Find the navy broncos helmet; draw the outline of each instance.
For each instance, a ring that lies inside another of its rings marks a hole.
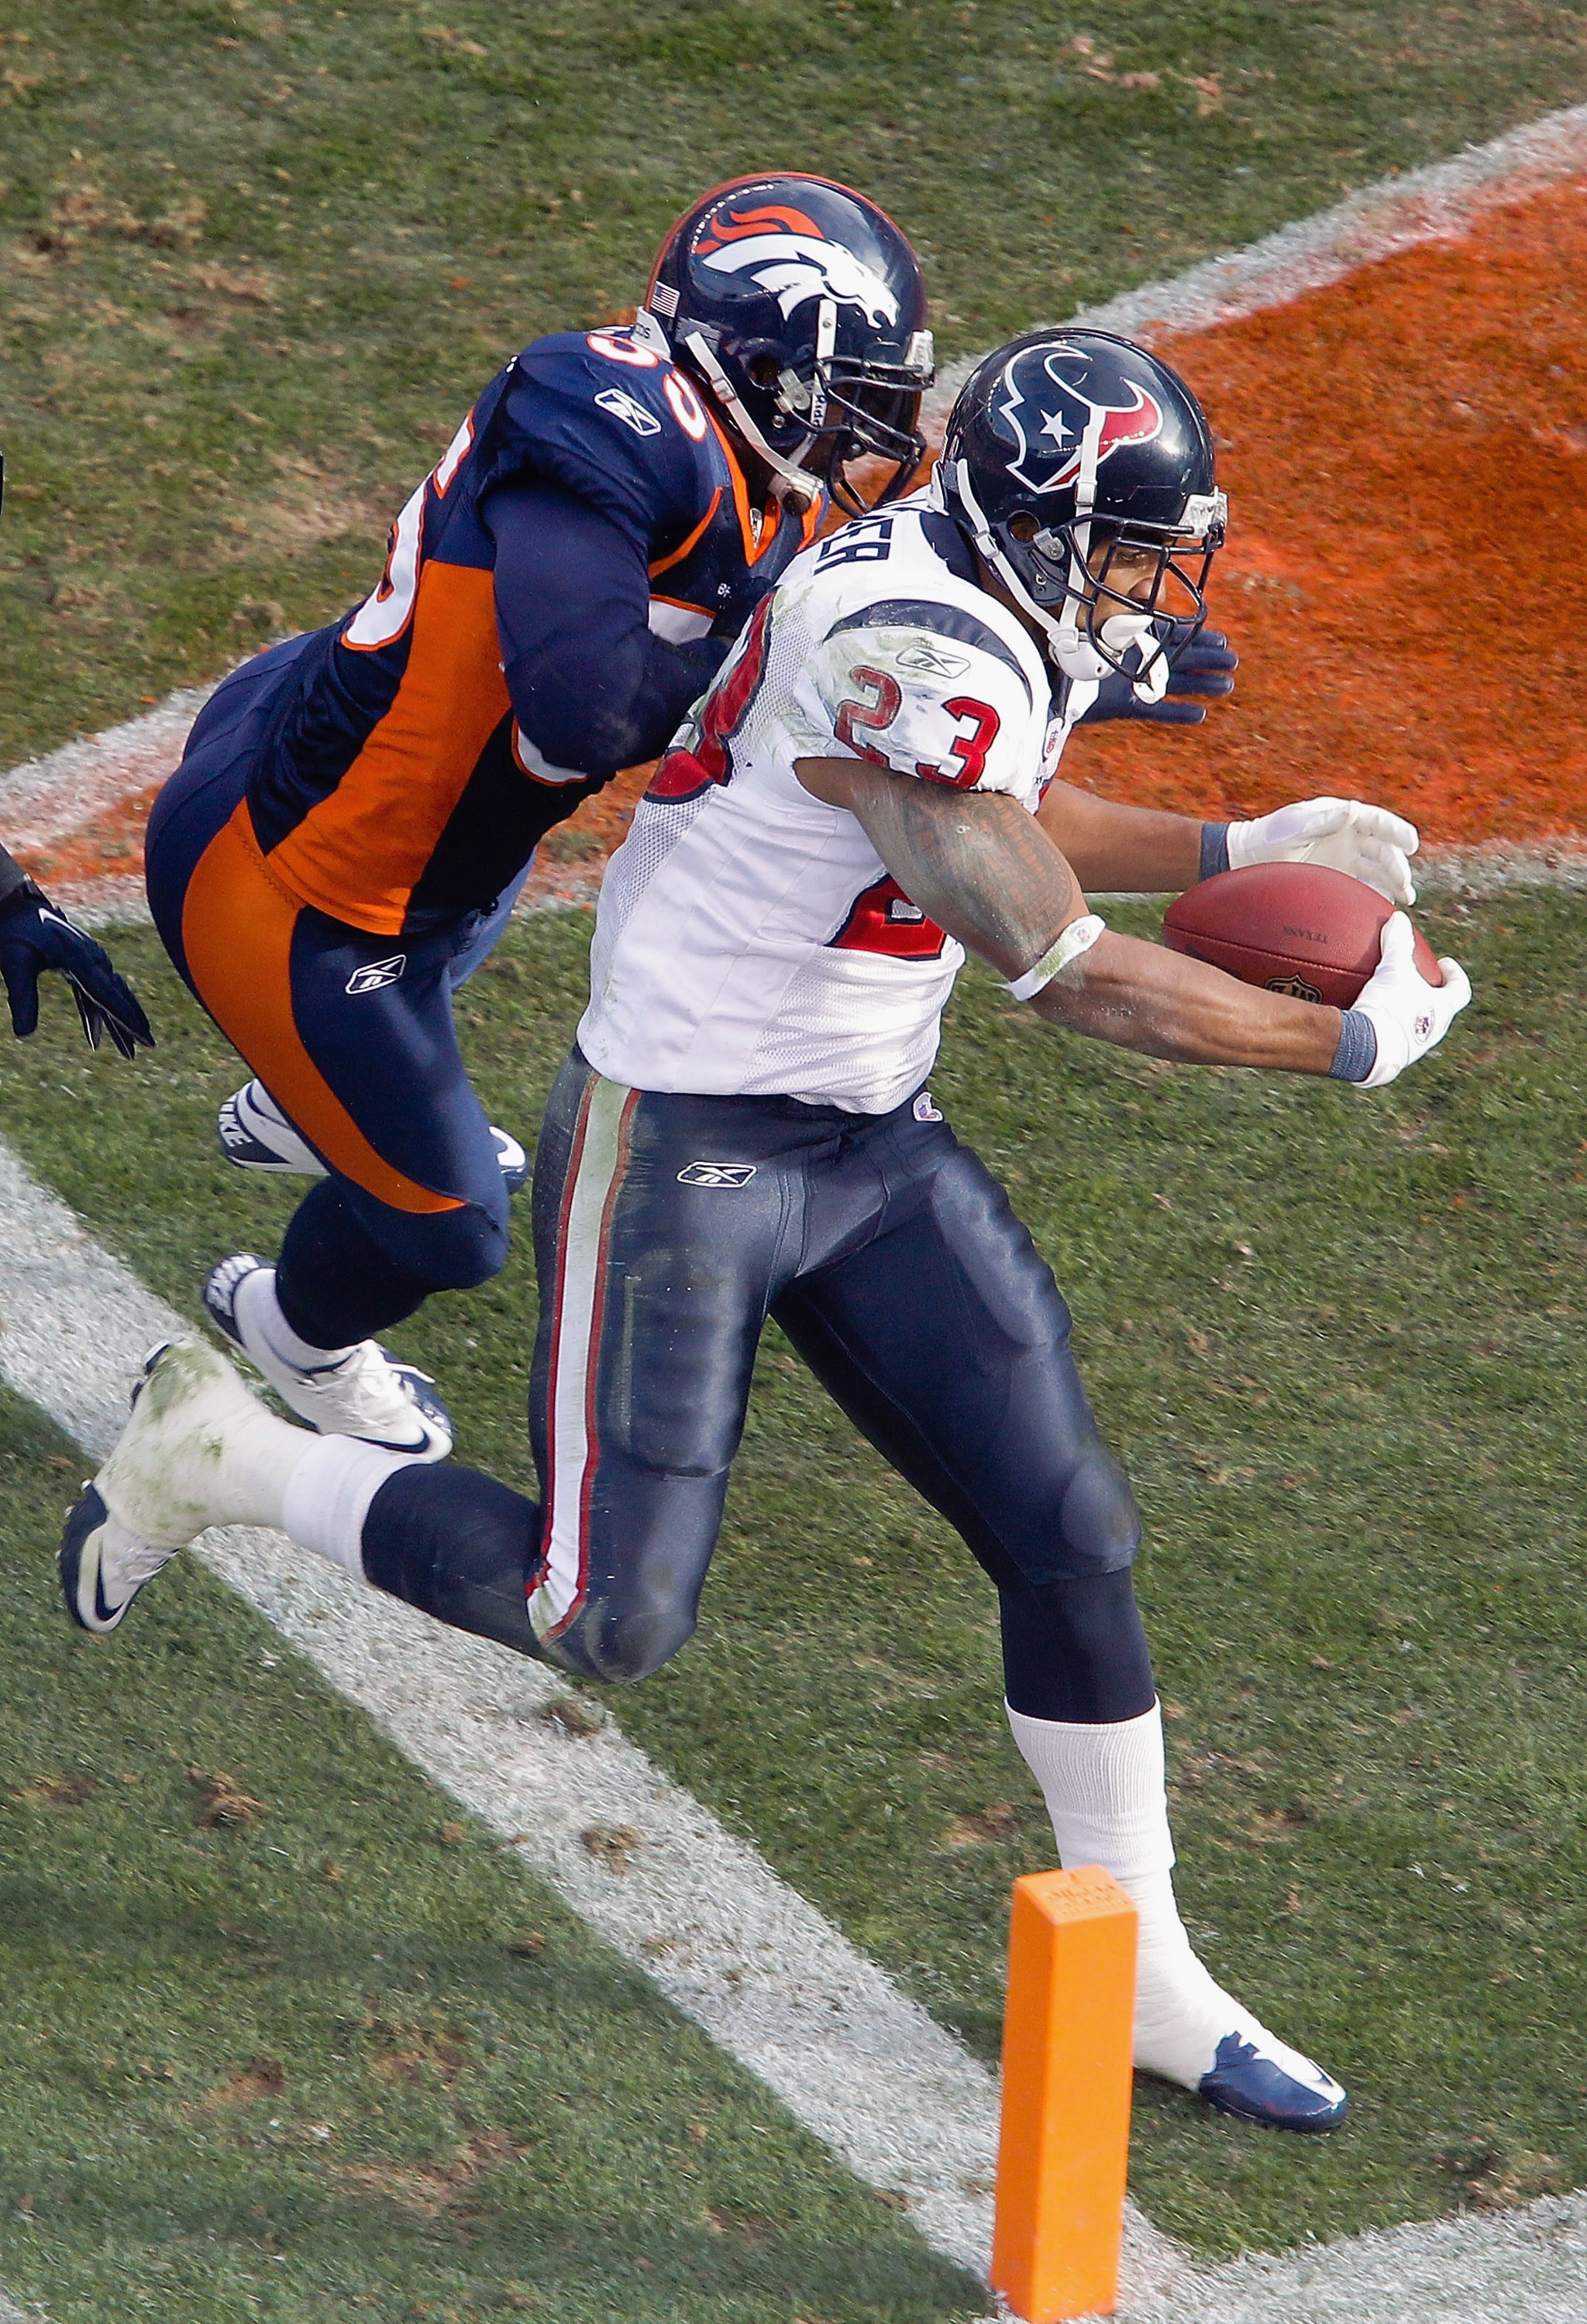
[[[656,263],[644,304],[669,340],[674,360],[711,390],[741,435],[794,493],[813,499],[823,482],[850,514],[865,505],[843,476],[844,463],[872,456],[893,466],[882,500],[904,490],[925,454],[918,423],[920,396],[935,375],[921,268],[905,235],[875,203],[833,181],[796,172],[735,179],[699,199],[671,229]]]
[[[1215,485],[1213,448],[1204,417],[1191,390],[1169,366],[1141,346],[1104,332],[1079,327],[1029,333],[987,357],[965,384],[949,415],[938,475],[943,502],[1010,591],[1047,633],[1052,658],[1074,679],[1127,671],[1140,691],[1154,694],[1153,665],[1166,680],[1168,650],[1179,650],[1205,618],[1204,593],[1213,558],[1225,539],[1226,501]]]

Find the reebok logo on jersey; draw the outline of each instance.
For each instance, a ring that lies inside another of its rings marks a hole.
[[[661,421],[622,388],[611,387],[599,392],[594,399],[596,405],[621,420],[641,438],[654,437],[661,432]]]
[[[917,641],[900,650],[895,657],[897,667],[914,674],[952,679],[963,675],[972,666],[967,659],[943,652],[923,641]]]
[[[697,1160],[685,1167],[678,1175],[678,1184],[716,1188],[739,1188],[748,1184],[756,1174],[757,1166],[740,1163],[724,1163]]]
[[[406,954],[397,954],[382,961],[367,964],[355,971],[345,987],[346,993],[355,996],[382,990],[398,982],[406,971]]]

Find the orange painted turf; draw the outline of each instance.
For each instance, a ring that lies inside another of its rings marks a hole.
[[[1190,380],[1213,420],[1232,524],[1211,587],[1212,613],[1242,655],[1236,696],[1189,734],[1130,724],[1080,733],[1065,774],[1107,795],[1200,814],[1257,811],[1320,792],[1367,796],[1409,815],[1433,846],[1587,832],[1587,756],[1580,640],[1587,632],[1587,179],[1483,213],[1460,239],[1424,245],[1248,319],[1155,341]],[[531,899],[589,900],[601,860],[623,835],[644,772],[624,777],[551,836],[531,879]],[[141,873],[141,835],[152,793],[143,791],[114,815],[34,855],[31,868],[60,883]]]
[[[1119,726],[1078,737],[1064,772],[1109,795],[1174,809],[1253,811],[1322,792],[1364,796],[1407,814],[1433,845],[1538,837],[1587,829],[1587,739],[1579,641],[1587,622],[1587,180],[1576,180],[1482,217],[1471,235],[1394,256],[1285,306],[1230,325],[1154,341],[1196,389],[1220,440],[1219,474],[1231,499],[1231,533],[1210,592],[1213,616],[1242,655],[1236,696],[1190,735]]]

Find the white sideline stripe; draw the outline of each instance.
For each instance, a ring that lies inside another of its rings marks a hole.
[[[145,715],[70,742],[42,758],[28,761],[0,778],[0,832],[8,845],[25,850],[45,846],[114,807],[136,789],[163,779],[176,767],[191,723],[214,687],[178,689]]]
[[[1237,252],[1213,258],[1167,281],[1147,283],[1066,318],[1126,336],[1203,329],[1287,303],[1367,265],[1431,241],[1458,238],[1485,211],[1519,199],[1587,170],[1587,105],[1560,110],[1442,162],[1378,181],[1310,218],[1293,223]],[[946,368],[925,402],[922,425],[936,443],[956,392],[984,356],[961,357]]]
[[[937,2250],[978,2270],[989,2249],[997,2111],[993,2078],[815,1910],[607,1722],[595,1737],[577,1738],[541,1714],[568,1686],[545,1668],[432,1622],[273,1535],[235,1529],[205,1536],[206,1559],[431,1776],[504,1839],[589,1923],[872,2185],[907,2191],[916,2224]],[[127,1391],[151,1343],[193,1327],[161,1303],[0,1145],[0,1280],[6,1285],[0,1371],[96,1457],[109,1450],[124,1421]],[[596,1827],[641,1834],[626,1872],[612,1870],[579,1838]]]
[[[568,1688],[543,1667],[436,1624],[274,1535],[236,1528],[205,1536],[204,1558],[433,1780],[504,1840],[587,1923],[872,2186],[905,2191],[915,2225],[939,2253],[983,2273],[989,2247],[997,2101],[992,2076],[802,1898],[607,1721],[594,1737],[575,1738],[544,1712]],[[1138,2324],[1582,2324],[1587,2284],[1587,2198],[1543,2200],[1503,2218],[1417,2225],[1219,2267],[1204,2265],[1129,2207],[1120,2315]],[[151,1342],[189,1327],[161,1304],[0,1143],[0,1280],[6,1285],[0,1372],[97,1457],[108,1449],[122,1424],[126,1389]],[[624,1873],[592,1856],[581,1835],[624,1828],[639,1835]],[[122,1640],[101,1650],[136,1654]]]

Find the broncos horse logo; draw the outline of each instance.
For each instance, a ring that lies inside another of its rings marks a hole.
[[[784,320],[805,300],[824,296],[861,309],[873,328],[898,321],[899,303],[885,281],[846,247],[826,237],[817,223],[800,211],[780,205],[723,212],[712,219],[695,248],[698,262],[713,271],[735,276],[747,275],[758,287],[777,298]]]
[[[1001,383],[1004,397],[996,416],[1006,420],[1020,447],[1008,474],[1039,494],[1078,484],[1088,465],[1092,475],[1113,454],[1125,447],[1154,441],[1165,425],[1163,410],[1150,393],[1132,380],[1121,383],[1133,400],[1125,406],[1099,403],[1054,366],[1079,360],[1088,371],[1090,360],[1079,350],[1054,349],[1044,357],[1040,369],[1058,395],[1041,394],[1044,414],[1032,441],[1020,416],[1029,401],[1017,384],[1018,358],[1008,366]],[[1045,476],[1029,472],[1054,456],[1057,464]]]

